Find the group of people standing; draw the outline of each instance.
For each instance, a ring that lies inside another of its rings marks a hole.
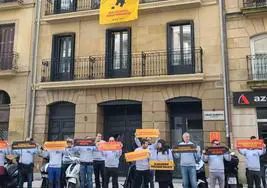
[[[19,158],[18,162],[19,166],[19,188],[22,188],[26,176],[28,184],[28,188],[32,188],[34,160],[34,156],[37,155],[49,159],[48,176],[50,188],[63,188],[65,185],[65,171],[72,162],[72,157],[78,157],[80,162],[80,188],[93,188],[93,172],[95,176],[95,182],[96,188],[107,188],[111,177],[112,177],[112,188],[118,188],[118,175],[120,159],[123,150],[101,151],[98,148],[99,144],[103,142],[102,135],[98,133],[95,139],[95,144],[91,146],[73,146],[73,139],[67,139],[67,147],[63,150],[52,150],[46,151],[40,145],[36,144],[36,148],[32,149],[10,150],[12,149],[0,149],[0,179],[4,169],[5,156],[10,154],[15,155]],[[160,188],[174,188],[172,181],[173,175],[173,170],[151,170],[149,160],[164,161],[174,161],[173,157],[180,159],[181,172],[183,181],[184,188],[197,188],[197,180],[196,165],[201,161],[208,163],[210,184],[209,188],[215,188],[217,179],[220,188],[225,188],[225,176],[224,161],[231,161],[231,156],[229,152],[219,155],[208,155],[205,150],[201,151],[199,146],[196,152],[189,152],[173,153],[164,140],[158,138],[153,144],[150,138],[142,139],[135,138],[136,147],[135,151],[146,150],[150,154],[144,159],[134,161],[136,167],[134,181],[134,188],[143,188],[154,187],[154,177]],[[266,152],[265,144],[262,149],[243,149],[238,151],[245,156],[247,169],[246,174],[249,188],[253,187],[254,181],[257,188],[261,187],[260,174],[261,167],[260,164],[260,156]],[[191,145],[195,144],[191,142],[189,133],[183,133],[183,141],[177,145]],[[215,147],[220,146],[220,140],[213,140],[211,144]],[[110,137],[108,141],[115,142],[115,137]],[[31,139],[26,139],[31,142],[35,142]],[[0,180],[0,188],[1,186],[1,178]],[[255,137],[250,138],[255,140]],[[99,180],[101,176],[102,181]]]

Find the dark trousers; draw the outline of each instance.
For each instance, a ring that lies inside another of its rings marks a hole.
[[[168,182],[158,182],[159,184],[159,188],[169,188],[170,187],[170,183]]]
[[[66,185],[66,171],[70,164],[62,164],[61,171],[62,172],[61,175],[61,188],[64,188]]]
[[[105,174],[104,180],[105,184],[105,188],[108,188],[109,180],[111,176],[112,178],[112,186],[113,188],[117,188],[119,187],[118,184],[118,168],[107,168],[106,166],[105,170],[104,174]]]
[[[104,173],[105,165],[105,161],[93,161],[93,165],[94,169],[95,180],[96,188],[101,188],[100,181],[100,176],[101,174],[102,184],[102,188],[104,188]]]
[[[261,168],[261,174],[262,178],[263,188],[267,188],[266,184],[265,175],[266,166],[262,165]]]
[[[256,188],[260,188],[261,186],[261,172],[259,171],[254,171],[248,170],[247,174],[248,178],[247,176],[248,180],[247,178],[248,186],[248,188],[253,188],[254,183],[255,181],[255,184]]]
[[[5,188],[5,180],[6,176],[2,175],[0,175],[0,188]]]
[[[155,171],[154,170],[150,170],[149,182],[150,188],[154,188],[154,179]]]
[[[150,170],[140,171],[136,170],[134,185],[134,188],[141,188],[142,184],[143,181],[143,188],[147,188],[150,186],[148,186],[150,175]]]
[[[33,164],[27,165],[23,164],[19,164],[18,173],[19,171],[19,188],[23,188],[23,185],[26,180],[27,182],[27,186],[28,188],[32,188],[33,174]]]

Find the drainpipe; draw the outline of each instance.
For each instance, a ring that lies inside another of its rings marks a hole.
[[[33,41],[32,61],[32,65],[31,84],[30,103],[30,109],[29,113],[30,119],[28,130],[28,136],[32,138],[33,134],[34,117],[35,111],[36,93],[35,85],[37,81],[37,65],[38,55],[39,37],[40,25],[41,7],[41,0],[36,0],[35,14],[34,25],[35,25]]]
[[[220,28],[221,34],[220,32],[221,50],[221,59],[223,66],[223,78],[224,98],[224,111],[225,121],[226,136],[227,140],[226,141],[229,148],[231,148],[231,118],[230,99],[230,94],[229,75],[229,64],[228,59],[227,42],[227,38],[226,21],[225,4],[225,0],[219,0],[219,4],[220,22]]]

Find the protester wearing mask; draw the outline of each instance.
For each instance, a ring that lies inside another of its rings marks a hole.
[[[207,155],[205,150],[204,149],[202,159],[204,162],[208,162],[209,170],[210,184],[210,188],[215,188],[216,182],[217,178],[218,179],[219,185],[220,188],[224,188],[225,186],[225,181],[224,164],[224,160],[229,161],[231,161],[231,156],[229,152],[226,153],[222,155]],[[219,140],[213,140],[212,143],[213,147],[217,147],[221,145],[220,144]]]
[[[166,146],[166,142],[162,139],[159,139],[157,143],[157,150],[152,153],[150,158],[151,160],[162,161],[173,161],[173,158],[172,153],[168,146]],[[156,170],[155,173],[155,179],[159,184],[159,188],[169,188],[173,187],[172,182],[172,177],[173,171],[167,170]]]
[[[26,149],[18,149],[12,151],[12,155],[13,154],[19,157],[18,167],[19,177],[19,183],[18,187],[21,188],[23,188],[23,185],[25,181],[25,177],[27,181],[27,186],[28,188],[32,188],[33,174],[34,163],[34,159],[35,155],[40,153],[41,151],[40,147],[36,145],[36,148]],[[35,144],[35,142],[30,138],[26,138],[25,141],[28,141]]]
[[[264,146],[261,150],[257,149],[242,149],[238,150],[240,154],[242,154],[245,158],[247,162],[247,167],[248,169],[247,174],[247,178],[248,188],[253,188],[254,184],[255,181],[255,184],[256,188],[260,188],[261,186],[261,173],[260,158],[266,151],[266,146],[264,143]]]
[[[122,154],[122,150],[118,150],[116,151],[104,151],[105,163],[105,174],[104,178],[105,182],[105,188],[108,188],[109,182],[110,177],[112,177],[112,186],[113,188],[117,188],[119,187],[118,182],[118,173],[119,161],[120,157]],[[109,142],[115,142],[115,141],[114,137],[110,137],[109,140]]]
[[[196,152],[198,153],[177,153],[176,152],[175,157],[180,158],[180,163],[182,176],[184,188],[188,188],[190,184],[192,188],[197,188],[196,166],[201,157],[200,155],[200,151]],[[189,133],[185,133],[184,132],[183,137],[184,142],[179,143],[178,145],[193,145],[193,144],[190,140],[190,135]],[[198,150],[200,150],[198,146]]]
[[[149,165],[149,156],[148,158],[141,160],[137,160],[136,163],[136,170],[134,184],[134,188],[141,188],[143,182],[143,184],[144,188],[148,188],[150,186],[148,186],[150,174]],[[144,139],[141,142],[141,147],[140,147],[134,150],[137,151],[144,150],[148,150],[146,151],[150,153],[148,154],[151,155],[151,153],[148,149],[148,144],[149,144],[148,140]]]
[[[93,153],[93,165],[94,169],[95,179],[96,188],[101,188],[100,183],[100,176],[101,174],[102,184],[102,188],[104,187],[104,177],[105,161],[104,153],[102,151],[94,150]],[[95,144],[97,144],[102,141],[102,135],[99,133],[98,133],[95,140]]]

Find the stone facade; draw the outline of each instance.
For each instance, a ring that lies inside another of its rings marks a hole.
[[[27,106],[27,96],[29,89],[29,78],[31,57],[32,35],[34,11],[34,1],[30,0],[24,0],[22,4],[17,1],[13,1],[9,3],[0,3],[0,25],[11,24],[15,24],[14,48],[13,50],[16,55],[16,64],[17,68],[12,70],[0,70],[0,89],[6,92],[10,96],[11,102],[10,106],[9,129],[8,138],[10,143],[14,140],[19,140],[24,139],[27,135],[28,127]]]

